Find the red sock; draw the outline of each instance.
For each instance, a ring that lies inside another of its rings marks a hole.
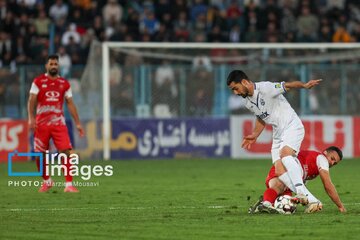
[[[63,165],[65,165],[66,168],[65,173],[64,172],[66,182],[72,182],[73,178],[70,174],[70,169],[72,165],[71,164],[69,160],[69,158],[67,159],[67,163],[64,164],[64,158],[62,161]]]
[[[263,200],[266,201],[270,202],[270,203],[274,204],[274,203],[276,199],[278,194],[277,193],[274,189],[270,188],[268,188],[264,193],[264,195]]]
[[[48,180],[49,178],[48,174],[47,176],[46,173],[46,163],[44,157],[42,163],[43,167],[43,171],[42,176],[44,180]],[[38,171],[40,170],[40,160],[37,156],[36,158],[36,163]]]
[[[291,197],[292,195],[292,191],[288,189],[284,191],[283,195],[287,195]]]

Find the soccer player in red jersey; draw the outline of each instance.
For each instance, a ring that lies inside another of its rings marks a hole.
[[[34,131],[34,151],[45,153],[49,148],[49,142],[51,137],[59,153],[65,153],[68,157],[72,148],[63,111],[64,98],[68,108],[80,136],[84,136],[84,131],[80,122],[76,107],[73,101],[71,88],[69,82],[65,79],[59,76],[59,59],[57,55],[50,55],[45,66],[46,68],[46,73],[40,75],[33,80],[28,101],[28,122],[30,129]],[[78,189],[72,185],[72,177],[70,171],[71,164],[68,160],[65,164],[65,180],[66,180],[64,192],[78,192]],[[46,192],[53,186],[53,182],[50,177],[45,173],[45,158],[43,158],[43,176],[44,182],[38,192]],[[38,169],[40,169],[40,161],[38,157],[36,161]]]
[[[329,174],[329,168],[339,163],[342,159],[343,155],[341,150],[337,146],[332,146],[325,149],[322,153],[315,151],[301,150],[298,155],[298,159],[303,171],[303,181],[311,180],[319,176],[320,177],[324,186],[325,190],[331,199],[337,206],[340,212],[347,212],[338,194]],[[278,195],[286,194],[291,196],[291,192],[279,179],[276,175],[274,165],[270,170],[266,179],[266,183],[267,189],[265,190],[263,198],[260,197],[261,200],[253,206],[258,206],[266,201],[273,204]],[[305,211],[308,213],[320,211],[322,208],[322,203],[310,193],[308,193],[309,203]],[[276,212],[274,211],[266,211],[267,212]],[[253,212],[256,209],[253,207]]]

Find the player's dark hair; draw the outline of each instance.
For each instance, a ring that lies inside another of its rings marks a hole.
[[[231,82],[240,83],[242,80],[243,79],[249,80],[248,77],[243,71],[239,70],[234,70],[228,75],[227,82],[228,87],[231,83]]]
[[[53,55],[49,55],[47,59],[47,63],[49,60],[55,60],[59,61],[59,56],[55,54],[51,54]]]
[[[335,146],[331,146],[326,149],[327,153],[329,151],[335,151],[339,156],[341,161],[343,157],[343,154],[341,150],[337,147]]]

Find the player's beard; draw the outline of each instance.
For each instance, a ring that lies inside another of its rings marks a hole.
[[[238,94],[238,96],[240,96],[244,98],[248,97],[249,95],[249,90],[245,88],[245,91],[247,91],[243,94]]]
[[[54,68],[53,68],[48,71],[48,72],[50,76],[54,77],[58,75],[58,69]]]

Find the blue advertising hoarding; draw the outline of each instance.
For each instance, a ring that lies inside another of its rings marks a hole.
[[[145,159],[188,157],[230,157],[230,141],[229,118],[223,118],[215,119],[213,118],[192,118],[188,119],[112,119],[112,138],[110,142],[111,148],[111,159]],[[74,135],[76,150],[83,158],[101,159],[102,154],[101,123],[99,122],[89,121],[85,123],[86,135],[86,139],[80,139]]]
[[[111,158],[163,158],[186,157],[221,157],[230,157],[230,144],[229,119],[182,119],[153,120],[149,120],[127,120],[113,121],[112,131],[114,137],[121,135],[124,140],[128,145],[126,149],[125,148],[111,152]],[[136,143],[130,141],[136,141]]]

